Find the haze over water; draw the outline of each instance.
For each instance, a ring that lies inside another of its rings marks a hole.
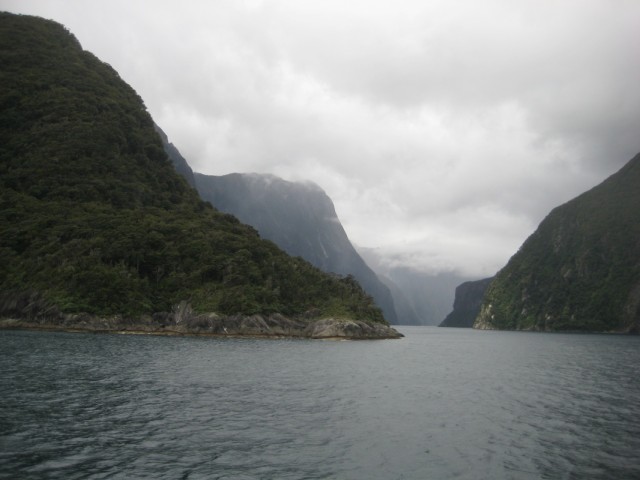
[[[636,372],[640,361],[640,337],[493,332],[425,327],[400,327],[407,337],[403,340],[339,342],[104,335],[0,331],[0,395],[0,478],[61,478],[68,479],[137,478],[195,479],[361,479],[640,478],[640,380]]]

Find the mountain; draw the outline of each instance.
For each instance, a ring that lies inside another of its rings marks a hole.
[[[454,290],[460,284],[470,279],[450,271],[436,273],[423,271],[403,265],[390,265],[375,249],[358,247],[358,251],[378,276],[390,289],[400,319],[399,323],[409,325],[438,325],[449,312],[454,301]]]
[[[447,316],[439,325],[441,327],[452,327],[469,328],[473,327],[475,320],[479,313],[484,295],[493,277],[480,280],[465,282],[458,286],[455,291],[455,298],[452,311]]]
[[[61,25],[41,18],[0,13],[0,224],[0,315],[76,319],[85,314],[131,318],[143,323],[156,313],[175,311],[177,304],[193,314],[215,312],[226,315],[281,314],[297,318],[339,317],[385,323],[382,313],[354,280],[328,275],[299,258],[292,258],[232,216],[213,209],[176,172],[163,149],[163,143],[140,97],[110,67],[82,48],[76,38]]]
[[[338,218],[332,201],[320,187],[312,183],[290,182],[272,175],[234,173],[222,176],[210,176],[195,173],[196,186],[202,198],[210,202],[219,210],[233,215],[257,229],[262,237],[272,241],[292,256],[299,256],[324,271],[344,275],[352,275],[373,298],[383,311],[386,319],[395,325],[398,321],[393,301],[388,288],[381,282],[356,251],[349,240]]]
[[[395,267],[389,271],[389,277],[401,290],[420,319],[420,324],[427,325],[438,325],[450,310],[454,300],[455,287],[468,279],[454,272],[447,272],[433,273],[420,271],[407,267]]]
[[[640,332],[640,154],[628,162],[623,168],[596,187],[553,210],[498,274],[487,291],[474,328],[561,331]]]

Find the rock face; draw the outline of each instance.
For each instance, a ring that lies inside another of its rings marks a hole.
[[[640,156],[638,154],[619,171],[594,188],[552,211],[498,274],[487,290],[474,328],[561,331],[637,332],[640,327]]]
[[[348,339],[373,339],[400,338],[404,336],[392,328],[381,324],[370,324],[360,321],[326,318],[310,323],[305,329],[305,335],[310,338],[319,339],[341,338]]]
[[[389,323],[398,324],[398,319],[389,288],[381,282],[356,251],[347,236],[338,218],[332,201],[320,187],[312,183],[289,182],[272,175],[248,174],[237,173],[221,176],[209,176],[195,173],[196,188],[203,199],[208,201],[219,210],[236,216],[240,221],[256,228],[262,237],[272,241],[290,255],[302,257],[321,270],[354,277],[382,310]]]
[[[472,328],[476,318],[478,316],[484,295],[493,277],[485,279],[463,283],[456,288],[453,309],[441,323],[439,327],[449,327]]]

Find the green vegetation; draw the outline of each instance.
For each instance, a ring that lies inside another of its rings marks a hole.
[[[552,211],[491,284],[484,299],[482,311],[475,325],[506,329],[593,331],[637,331],[640,326],[640,154],[617,173],[598,186]]]
[[[39,18],[0,13],[0,220],[0,290],[5,298],[33,291],[65,313],[84,312],[100,315],[120,314],[135,316],[169,310],[180,301],[188,300],[196,312],[213,311],[224,314],[280,313],[293,316],[312,310],[319,315],[329,315],[385,322],[381,312],[352,278],[338,278],[323,273],[300,258],[290,258],[270,242],[260,239],[255,230],[212,208],[176,173],[165,153],[153,123],[140,98],[113,69],[82,49],[76,39],[59,24]]]

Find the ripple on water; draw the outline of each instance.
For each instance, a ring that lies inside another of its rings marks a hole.
[[[548,335],[506,332],[481,332],[453,329],[407,328],[401,341],[357,342],[270,341],[18,332],[0,332],[0,390],[4,398],[0,415],[0,478],[152,478],[411,479],[434,478],[486,479],[505,478],[640,478],[640,420],[638,416],[640,343],[637,338],[594,335]]]

